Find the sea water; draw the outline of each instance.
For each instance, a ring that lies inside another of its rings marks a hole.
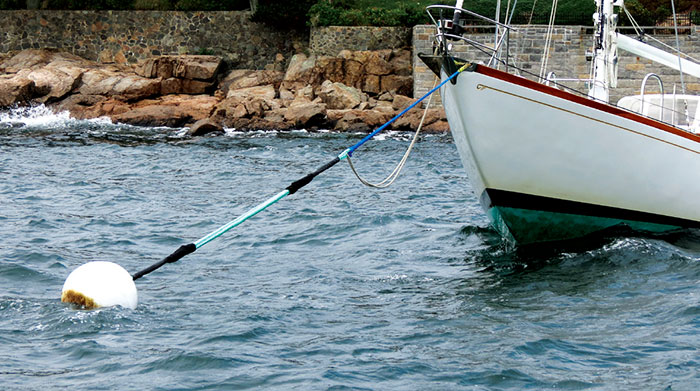
[[[490,227],[470,187],[449,134],[423,135],[395,185],[380,191],[361,186],[344,161],[318,177],[312,183],[190,255],[137,281],[140,303],[136,309],[112,308],[80,310],[60,302],[61,287],[70,271],[91,260],[114,261],[134,273],[231,220],[328,161],[365,135],[299,131],[243,133],[228,129],[225,135],[189,139],[183,129],[130,127],[103,120],[80,121],[39,108],[0,114],[0,383],[3,390],[67,389],[74,390],[546,390],[695,390],[700,388],[700,234],[690,231],[666,237],[620,235],[567,247],[528,251],[510,248]],[[364,145],[352,156],[359,171],[372,181],[391,171],[410,142],[411,133],[388,133]]]

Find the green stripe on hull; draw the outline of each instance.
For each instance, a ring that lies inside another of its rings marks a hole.
[[[522,244],[572,239],[581,237],[616,226],[624,225],[636,231],[654,233],[660,233],[678,229],[681,227],[669,225],[611,218],[581,215],[506,207],[493,207],[488,210],[488,214],[496,230],[509,241]]]

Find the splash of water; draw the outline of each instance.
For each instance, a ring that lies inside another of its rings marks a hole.
[[[57,113],[44,105],[39,105],[13,108],[8,111],[0,112],[0,126],[11,127],[56,128],[61,128],[86,122],[96,124],[112,124],[111,120],[107,117],[103,117],[87,120],[79,120],[72,117],[68,111],[63,111]]]

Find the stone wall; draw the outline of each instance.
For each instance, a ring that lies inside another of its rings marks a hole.
[[[311,29],[310,38],[310,49],[313,54],[321,55],[336,56],[343,50],[349,50],[353,51],[368,50],[396,49],[409,48],[411,45],[411,28],[405,27],[381,27],[359,26],[329,26],[327,27],[315,27]]]
[[[0,11],[0,23],[3,27],[0,33],[0,53],[31,48],[54,48],[67,51],[85,58],[102,62],[131,63],[160,54],[211,54],[221,56],[233,67],[253,69],[274,68],[281,69],[293,53],[306,49],[308,37],[303,34],[276,31],[264,25],[250,21],[250,12],[244,11],[194,12],[162,11],[20,11]]]
[[[588,78],[591,64],[585,57],[586,50],[591,50],[593,42],[592,34],[587,34],[587,28],[579,26],[559,26],[554,29],[551,51],[548,62],[547,73],[554,72],[557,78]],[[617,102],[621,96],[639,94],[642,79],[649,73],[656,73],[662,77],[666,91],[671,92],[675,83],[680,94],[680,77],[677,71],[619,50],[618,88],[611,93],[611,102]],[[511,60],[518,68],[522,69],[521,75],[534,80],[538,78],[544,49],[546,26],[517,26],[518,32],[512,32],[509,41]],[[413,28],[414,96],[419,97],[429,91],[435,80],[434,74],[418,59],[417,53],[430,53],[432,49],[432,39],[436,28],[428,25],[420,25]],[[696,25],[690,34],[680,35],[681,51],[700,59],[700,28]],[[457,56],[468,60],[488,62],[489,56],[469,45],[462,43],[454,43],[454,50]],[[494,36],[492,31],[469,34],[470,39],[493,47]],[[687,91],[697,94],[700,90],[700,80],[686,75],[684,79]],[[654,37],[675,48],[675,35],[655,35]],[[561,82],[565,85],[579,91],[587,92],[587,88],[583,82]],[[655,82],[647,86],[648,93],[659,91]],[[440,101],[434,97],[433,104]],[[660,45],[651,42],[655,47]]]

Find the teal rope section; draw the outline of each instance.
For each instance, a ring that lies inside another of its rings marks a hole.
[[[231,229],[239,225],[285,197],[290,194],[289,190],[285,189],[269,199],[253,208],[252,208],[245,213],[234,220],[222,226],[216,230],[203,237],[194,243],[197,249],[222,235]]]

